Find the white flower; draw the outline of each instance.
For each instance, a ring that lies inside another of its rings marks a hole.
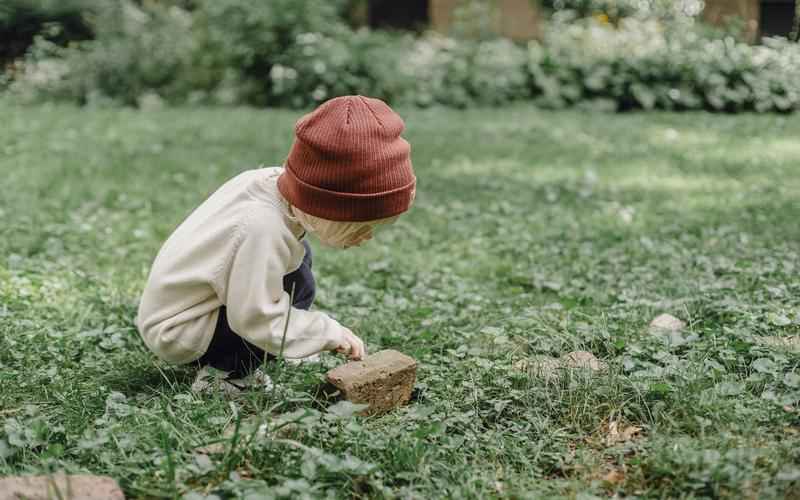
[[[312,98],[313,98],[317,101],[321,101],[326,98],[328,94],[324,87],[319,86],[315,88],[315,89],[312,93]]]

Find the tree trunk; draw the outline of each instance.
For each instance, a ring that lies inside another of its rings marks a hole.
[[[796,42],[800,42],[800,0],[795,0],[795,13],[792,34],[791,32],[790,39]]]

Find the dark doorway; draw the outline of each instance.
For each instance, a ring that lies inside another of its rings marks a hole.
[[[762,0],[760,13],[761,19],[761,36],[765,37],[774,36],[789,36],[792,30],[793,22],[795,11],[795,0]]]
[[[420,30],[426,28],[429,22],[429,0],[369,0],[368,16],[369,26],[373,28],[411,30]]]

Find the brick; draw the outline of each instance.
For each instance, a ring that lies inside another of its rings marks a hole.
[[[0,478],[0,500],[49,500],[53,499],[74,500],[124,500],[124,494],[115,480],[109,477],[86,475],[71,475],[57,474],[49,476],[13,476]]]
[[[412,358],[394,350],[384,350],[367,357],[360,361],[351,362],[331,370],[327,374],[327,381],[341,392],[343,398],[354,403],[367,404],[371,405],[361,413],[367,415],[381,414],[407,403],[410,399],[416,377],[417,362]]]

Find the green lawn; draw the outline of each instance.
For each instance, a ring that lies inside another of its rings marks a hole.
[[[418,200],[411,212],[366,247],[342,252],[314,246],[319,306],[365,338],[371,351],[394,347],[420,360],[418,402],[380,418],[347,418],[327,411],[312,398],[321,374],[341,360],[327,355],[322,364],[274,370],[281,387],[271,394],[253,392],[231,402],[219,397],[191,395],[192,369],[164,365],[146,350],[132,323],[150,262],[171,230],[220,183],[246,169],[281,163],[291,143],[296,112],[252,109],[84,110],[63,106],[19,107],[0,101],[0,475],[62,470],[113,475],[131,498],[201,495],[390,498],[588,498],[614,495],[656,498],[800,498],[800,352],[763,344],[765,337],[800,335],[800,117],[651,113],[615,115],[539,111],[528,107],[498,110],[402,110],[419,180]],[[589,350],[610,366],[597,375],[572,370],[553,380],[515,370],[515,362],[538,355],[559,356],[573,350]],[[687,331],[671,338],[650,334],[646,324],[663,311],[688,321]],[[609,434],[636,426],[641,432],[615,443]],[[222,441],[224,453],[200,454],[195,448]],[[224,429],[240,421],[240,432],[223,438]],[[253,422],[267,423],[266,433],[251,432]]]

